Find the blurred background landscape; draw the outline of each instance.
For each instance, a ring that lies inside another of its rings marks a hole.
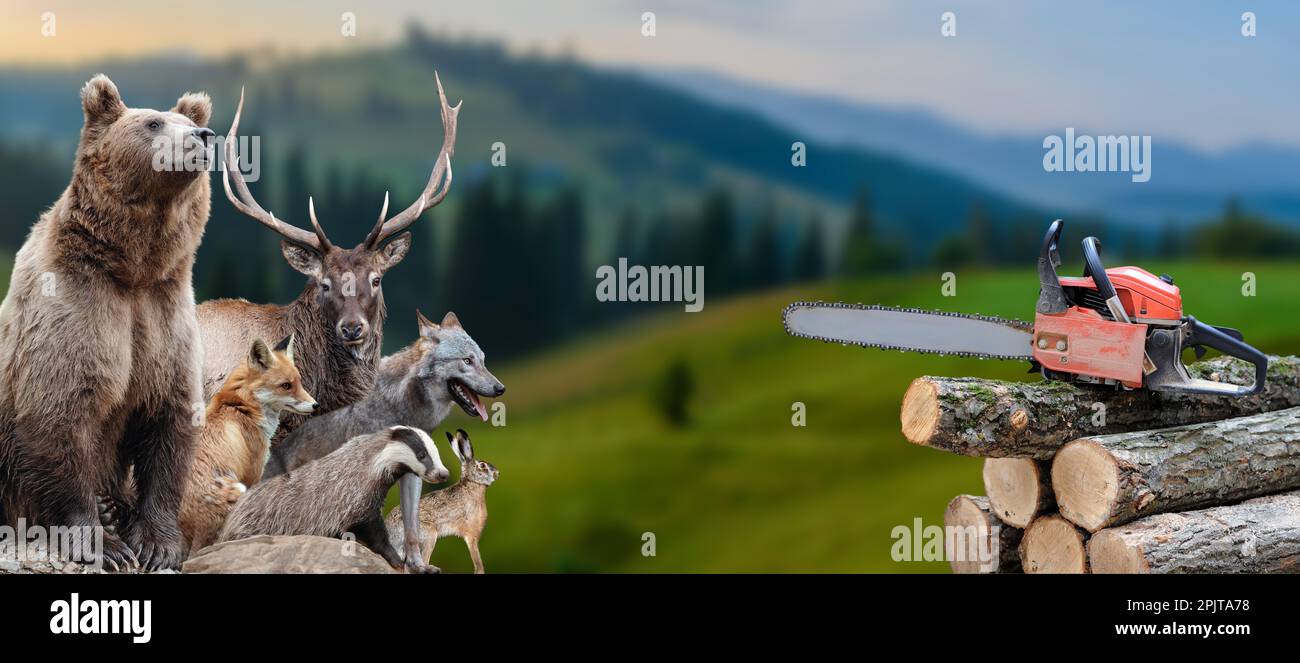
[[[241,0],[216,10],[202,30],[179,32],[188,17],[131,10],[107,18],[87,2],[37,5],[22,1],[4,11],[7,50],[0,50],[0,269],[5,278],[29,227],[66,187],[81,120],[78,89],[94,73],[108,73],[131,106],[167,108],[186,90],[206,90],[215,102],[211,128],[226,133],[242,86],[248,94],[240,134],[260,137],[260,177],[253,194],[280,218],[305,227],[308,194],[334,243],[355,245],[372,226],[386,190],[404,208],[423,186],[442,138],[433,72],[438,70],[451,102],[463,99],[452,195],[414,227],[415,246],[404,262],[385,277],[387,352],[414,339],[416,306],[432,317],[454,309],[507,386],[508,426],[493,429],[454,413],[444,425],[470,429],[477,454],[501,468],[482,548],[488,571],[945,571],[946,563],[892,562],[890,530],[919,518],[936,525],[950,497],[980,492],[978,462],[908,445],[898,431],[898,403],[909,381],[922,373],[1029,379],[1023,365],[867,351],[787,338],[780,310],[793,299],[834,299],[1031,318],[1038,288],[1032,266],[1050,219],[1066,218],[1065,272],[1079,272],[1078,241],[1088,233],[1102,237],[1109,265],[1134,264],[1177,277],[1188,311],[1209,322],[1241,328],[1257,347],[1276,354],[1300,350],[1293,319],[1300,292],[1300,143],[1290,78],[1265,78],[1279,63],[1295,65],[1298,47],[1261,33],[1260,43],[1241,44],[1238,10],[1191,9],[1170,37],[1135,44],[1146,78],[1116,69],[1087,37],[1053,24],[1065,13],[1082,25],[1107,24],[1121,46],[1163,9],[1102,3],[1089,10],[959,9],[953,70],[907,56],[949,48],[939,35],[941,6],[919,2],[859,16],[858,3],[816,3],[817,23],[775,0],[701,10],[673,1],[646,8],[616,1],[589,15],[563,1],[528,34],[525,3],[489,3],[494,12],[427,17],[411,2],[356,13],[365,39],[338,38],[339,2],[261,10]],[[280,257],[278,239],[232,209],[214,180],[214,205],[194,276],[197,297],[288,303],[304,284]],[[1153,135],[1153,179],[1138,185],[1125,173],[1046,173],[1041,140],[1069,126],[1083,133]],[[641,265],[705,265],[705,310],[691,315],[679,304],[597,303],[595,268],[621,259]],[[806,43],[810,55],[766,76],[753,68],[780,54],[743,50],[745,36],[782,28],[787,50]],[[830,25],[861,19],[854,41],[880,45],[838,55],[845,62],[873,62],[871,71],[835,68],[814,46],[847,38]],[[888,84],[913,68],[914,78],[952,77],[944,103]],[[462,543],[445,541],[433,561],[454,571],[470,568]],[[1092,65],[1028,52],[1042,40],[1098,58]],[[52,8],[69,47],[40,40],[41,14]],[[1075,94],[1093,101],[1067,113],[1039,98]],[[968,70],[1001,72],[981,93],[967,89]],[[1031,32],[1016,54],[991,47],[1008,32]],[[1020,87],[1049,74],[1076,93]],[[291,39],[259,34],[257,24],[277,24],[291,38],[311,29],[316,38]],[[656,9],[658,37],[640,35],[644,9]],[[958,274],[957,297],[940,297],[941,273]],[[793,402],[807,404],[807,427],[790,426]],[[1241,296],[1242,273],[1257,275],[1258,296]],[[806,144],[807,166],[791,167],[791,144]],[[657,556],[641,556],[643,532],[657,534]],[[1278,5],[1267,20],[1297,22],[1297,11]],[[506,167],[491,163],[496,142],[506,145]],[[1133,105],[1146,88],[1151,109]]]

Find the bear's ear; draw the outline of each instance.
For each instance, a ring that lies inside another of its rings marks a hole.
[[[321,259],[314,251],[290,242],[281,240],[282,254],[291,267],[297,271],[309,277],[319,280],[323,274]]]
[[[127,110],[114,83],[106,75],[98,74],[86,83],[81,92],[81,98],[85,115],[86,127],[99,127],[106,126],[115,121]]]
[[[185,116],[192,120],[197,127],[206,127],[211,117],[211,104],[210,97],[204,92],[188,92],[179,98],[175,106],[171,111]]]

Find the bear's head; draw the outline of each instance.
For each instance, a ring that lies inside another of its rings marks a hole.
[[[213,157],[212,143],[216,133],[206,127],[211,114],[211,101],[206,93],[185,93],[169,111],[129,108],[124,104],[116,86],[108,77],[100,74],[88,81],[81,92],[85,120],[78,149],[77,167],[89,170],[99,188],[126,198],[152,197],[157,198],[175,195],[206,174]]]

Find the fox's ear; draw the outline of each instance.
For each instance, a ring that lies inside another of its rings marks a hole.
[[[248,360],[251,367],[264,371],[270,368],[274,361],[270,350],[261,339],[257,339],[253,343],[251,347]]]
[[[99,73],[86,83],[81,92],[86,127],[93,128],[101,128],[110,124],[118,119],[127,109],[115,84],[106,76]]]
[[[290,335],[282,340],[274,347],[274,351],[284,353],[287,358],[292,361],[294,358],[293,354],[294,346],[294,335]]]
[[[461,329],[463,328],[455,313],[449,311],[444,317],[441,323],[441,326]]]
[[[419,335],[427,340],[436,341],[438,340],[435,334],[439,326],[429,320],[417,309],[417,316]]]
[[[202,92],[188,92],[177,100],[176,104],[170,111],[186,116],[194,122],[196,126],[203,127],[207,126],[211,115],[211,101],[208,95]]]

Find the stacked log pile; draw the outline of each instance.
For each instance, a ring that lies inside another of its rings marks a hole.
[[[968,378],[919,377],[904,395],[901,416],[903,433],[911,443],[982,458],[985,496],[959,495],[945,510],[946,553],[955,573],[1017,572],[1056,573],[1300,572],[1300,358],[1272,357],[1265,389],[1254,396],[1236,397],[1102,389],[1056,382],[1016,383]],[[1253,367],[1237,359],[1219,358],[1188,367],[1195,377],[1250,385]]]

